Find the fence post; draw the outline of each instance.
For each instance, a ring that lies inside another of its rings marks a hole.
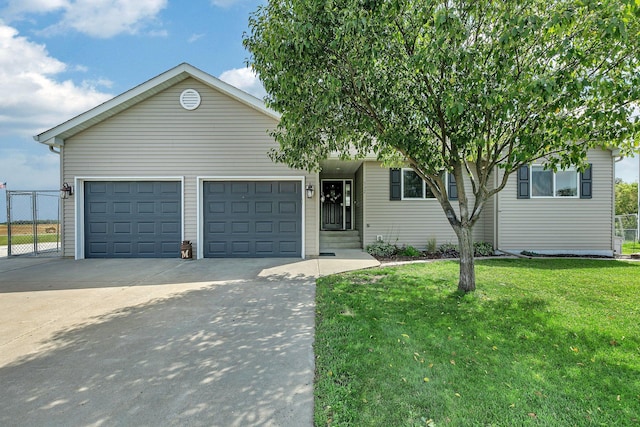
[[[38,228],[37,219],[37,195],[35,191],[31,193],[32,203],[32,211],[33,233],[33,246],[34,250],[33,251],[36,256],[38,253],[38,237],[37,232]]]
[[[10,192],[7,190],[5,191],[6,195],[6,199],[7,219],[7,253],[7,257],[11,256],[11,240],[12,242],[11,235],[11,201]]]

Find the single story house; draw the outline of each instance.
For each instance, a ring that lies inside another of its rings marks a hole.
[[[182,240],[192,241],[195,257],[314,257],[338,247],[363,248],[379,239],[422,248],[433,238],[439,243],[458,242],[441,208],[410,169],[386,169],[375,158],[349,161],[331,158],[323,162],[321,173],[296,170],[269,160],[268,151],[277,145],[267,131],[277,125],[280,116],[258,99],[186,63],[179,65],[88,111],[34,137],[60,155],[61,186],[67,188],[62,205],[63,256],[79,259],[98,257],[179,257]],[[591,167],[584,175],[572,170],[553,173],[534,164],[511,177],[508,186],[488,204],[474,231],[476,241],[490,242],[497,251],[612,255],[614,251],[614,150],[590,150]]]

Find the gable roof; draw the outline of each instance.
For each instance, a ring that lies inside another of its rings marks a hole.
[[[52,147],[64,145],[64,140],[131,107],[136,104],[188,78],[193,78],[250,107],[276,120],[280,120],[280,114],[266,107],[263,101],[233,86],[228,84],[213,76],[187,63],[183,63],[77,116],[67,121],[33,137],[37,141]]]

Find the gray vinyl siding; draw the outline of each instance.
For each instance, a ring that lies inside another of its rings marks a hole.
[[[194,79],[187,79],[132,107],[66,140],[63,150],[63,181],[72,182],[77,177],[182,177],[184,181],[184,239],[193,241],[194,247],[198,239],[197,220],[199,214],[197,205],[198,177],[304,177],[317,187],[317,175],[291,169],[283,165],[272,162],[267,153],[276,144],[266,131],[278,125],[275,120]],[[315,204],[307,199],[305,213],[305,255],[317,255],[316,231],[318,227]],[[64,204],[65,243],[64,256],[75,256],[75,229],[74,198]],[[187,111],[179,105],[179,95],[187,88],[196,89],[202,97],[201,105],[195,110]]]
[[[499,195],[498,247],[503,250],[514,251],[526,250],[534,251],[585,253],[597,253],[601,251],[612,251],[613,243],[613,199],[614,163],[610,150],[589,150],[588,159],[593,165],[593,195],[592,199],[566,198],[543,198],[517,199],[517,180],[515,175],[511,176],[507,185]]]
[[[457,238],[438,201],[434,199],[424,200],[405,200],[393,201],[389,200],[389,169],[381,166],[380,162],[365,162],[364,167],[364,182],[365,194],[363,247],[375,241],[377,236],[381,235],[385,241],[402,245],[410,245],[423,250],[430,238],[435,238],[439,244],[446,243],[457,243]],[[474,239],[481,241],[484,237],[484,221],[479,221],[474,228]],[[452,206],[457,207],[457,201],[452,201]]]

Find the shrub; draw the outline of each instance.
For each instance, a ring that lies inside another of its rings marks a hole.
[[[441,244],[438,248],[438,252],[440,252],[441,253],[443,257],[450,257],[454,258],[459,256],[458,246],[456,244],[450,243],[443,243],[445,244]]]
[[[381,241],[376,241],[366,247],[366,251],[370,254],[374,256],[387,257],[395,255],[398,251],[398,247],[395,245],[387,242]]]
[[[422,255],[422,253],[417,249],[412,246],[404,246],[398,251],[398,255],[409,257],[417,257]]]
[[[491,244],[486,242],[474,242],[474,256],[488,256],[493,255],[493,248]],[[450,243],[446,243],[439,246],[438,251],[445,257],[459,257],[459,250],[457,244]]]
[[[426,252],[429,254],[434,254],[438,252],[438,248],[437,243],[435,237],[431,237],[427,242],[426,247]]]
[[[493,255],[494,252],[491,244],[487,242],[474,242],[474,252],[475,256],[488,256]]]

